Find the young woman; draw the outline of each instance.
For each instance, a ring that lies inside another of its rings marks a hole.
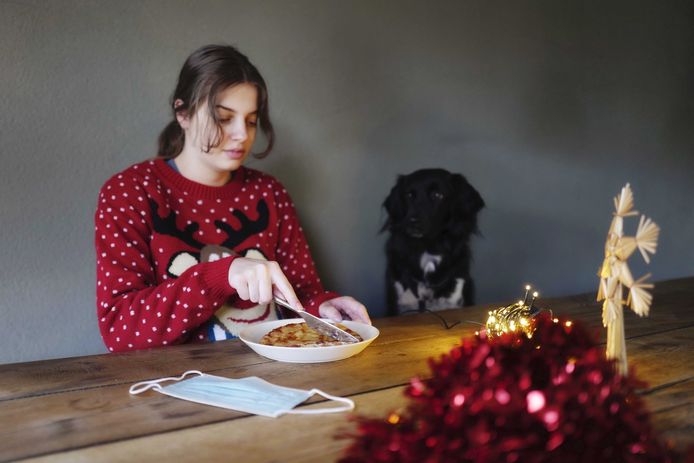
[[[234,47],[210,45],[197,50],[185,61],[172,99],[173,121],[161,132],[158,158],[134,165],[109,179],[101,189],[95,219],[95,241],[97,257],[97,310],[101,334],[109,351],[124,351],[194,341],[210,341],[233,338],[248,324],[277,318],[277,309],[272,302],[273,294],[324,318],[339,320],[345,318],[370,323],[366,308],[354,299],[323,290],[292,202],[284,187],[270,175],[242,166],[255,141],[258,126],[264,134],[268,147],[256,157],[268,155],[275,140],[269,116],[267,87],[259,71]]]

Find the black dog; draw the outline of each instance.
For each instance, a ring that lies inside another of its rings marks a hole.
[[[423,169],[404,176],[400,176],[384,203],[388,218],[381,231],[389,230],[390,234],[386,244],[387,268],[386,272],[388,312],[392,315],[412,310],[434,310],[472,305],[474,301],[474,282],[470,275],[471,252],[469,243],[471,235],[478,232],[477,223],[477,214],[485,205],[480,195],[462,175],[451,173],[443,169]]]

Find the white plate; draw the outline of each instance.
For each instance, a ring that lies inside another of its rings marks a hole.
[[[257,353],[265,357],[278,361],[296,363],[312,363],[336,361],[350,357],[359,353],[369,345],[379,334],[379,330],[371,325],[352,321],[341,321],[340,323],[359,334],[364,340],[360,342],[334,346],[312,347],[285,347],[265,345],[260,343],[263,336],[272,330],[281,326],[292,323],[304,323],[304,319],[296,318],[263,322],[250,325],[242,330],[239,337],[242,341]]]

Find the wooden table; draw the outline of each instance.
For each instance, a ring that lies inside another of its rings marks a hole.
[[[183,401],[150,391],[136,397],[128,394],[129,385],[142,380],[177,375],[191,368],[226,377],[259,376],[273,383],[305,389],[317,387],[331,394],[351,397],[356,403],[356,413],[384,417],[390,411],[407,405],[401,393],[412,375],[428,376],[427,358],[447,352],[464,336],[471,336],[478,327],[465,320],[484,321],[487,311],[498,304],[441,312],[449,321],[462,320],[462,324],[446,331],[435,317],[425,314],[374,320],[381,333],[380,337],[358,356],[338,362],[319,364],[291,364],[275,362],[259,356],[237,340],[210,344],[176,346],[124,354],[112,354],[4,365],[0,366],[0,461],[35,457],[35,461],[195,461],[293,462],[298,461],[333,462],[350,441],[334,438],[354,428],[347,413],[324,415],[286,415],[276,419],[249,415]],[[630,312],[626,315],[627,346],[630,364],[636,367],[637,376],[650,384],[643,393],[657,430],[680,450],[694,444],[694,277],[657,283],[650,317],[642,320]],[[599,328],[601,311],[592,294],[543,300],[543,304],[558,313]]]

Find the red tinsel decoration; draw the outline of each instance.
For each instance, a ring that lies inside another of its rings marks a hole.
[[[530,340],[523,334],[512,334],[489,340],[481,336],[463,340],[462,344],[438,360],[430,359],[432,377],[428,380],[413,378],[405,393],[412,400],[402,414],[393,413],[386,420],[357,418],[358,426],[355,438],[340,461],[344,463],[369,462],[502,462],[507,463],[570,462],[670,462],[672,457],[669,450],[655,435],[651,427],[649,414],[634,389],[645,386],[632,375],[622,376],[616,373],[612,362],[605,359],[604,350],[580,324],[557,322],[545,315],[536,317],[536,332]]]

